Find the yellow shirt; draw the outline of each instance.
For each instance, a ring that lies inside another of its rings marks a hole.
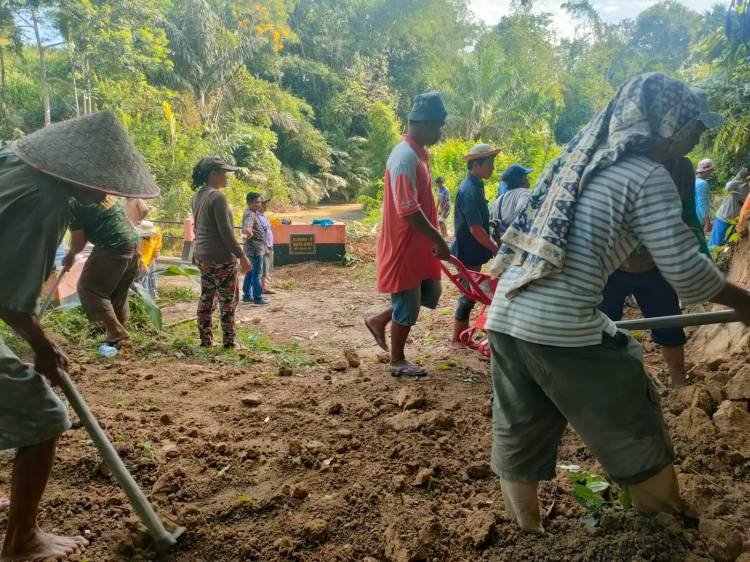
[[[147,268],[151,266],[160,252],[162,245],[162,231],[160,227],[156,227],[154,236],[141,238],[140,250],[141,258],[140,258],[142,267]]]

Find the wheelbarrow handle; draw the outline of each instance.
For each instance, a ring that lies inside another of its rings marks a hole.
[[[176,544],[177,540],[185,530],[182,526],[172,533],[166,530],[163,524],[134,479],[127,469],[74,384],[69,374],[63,371],[60,375],[60,385],[65,395],[103,458],[140,518],[148,530],[154,541],[155,550],[164,551]]]
[[[445,274],[456,286],[463,295],[482,304],[487,305],[491,304],[491,297],[488,297],[475,278],[471,271],[467,269],[463,263],[457,258],[451,255],[448,260],[456,268],[459,273],[453,274],[441,261],[440,266]],[[461,282],[462,278],[466,279],[470,288],[465,287]]]

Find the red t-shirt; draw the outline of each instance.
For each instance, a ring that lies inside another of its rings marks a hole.
[[[424,279],[439,280],[441,275],[439,260],[432,254],[433,244],[428,238],[411,227],[403,218],[421,210],[433,226],[437,227],[437,211],[432,191],[431,176],[428,164],[430,154],[409,135],[405,135],[402,142],[393,149],[387,163],[385,177],[382,229],[377,243],[376,263],[378,292],[394,293],[418,287]]]

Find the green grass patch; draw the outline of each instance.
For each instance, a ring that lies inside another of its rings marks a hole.
[[[196,302],[199,293],[190,287],[174,285],[166,285],[159,289],[158,296],[158,304],[161,306],[169,306],[181,303]]]
[[[195,320],[175,325],[169,334],[170,339],[169,346],[171,352],[205,359],[211,361],[220,361],[224,363],[240,366],[249,366],[262,361],[267,361],[279,366],[287,366],[295,368],[316,365],[315,360],[296,343],[277,344],[267,335],[244,326],[236,326],[236,342],[247,349],[239,350],[225,350],[219,345],[209,348],[200,348]]]
[[[299,286],[298,285],[297,281],[293,279],[288,279],[290,280],[282,281],[279,285],[280,288],[286,290],[290,290],[290,291],[295,289]]]

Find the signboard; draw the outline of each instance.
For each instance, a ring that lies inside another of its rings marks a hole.
[[[315,234],[289,234],[289,255],[315,255],[316,251]]]

